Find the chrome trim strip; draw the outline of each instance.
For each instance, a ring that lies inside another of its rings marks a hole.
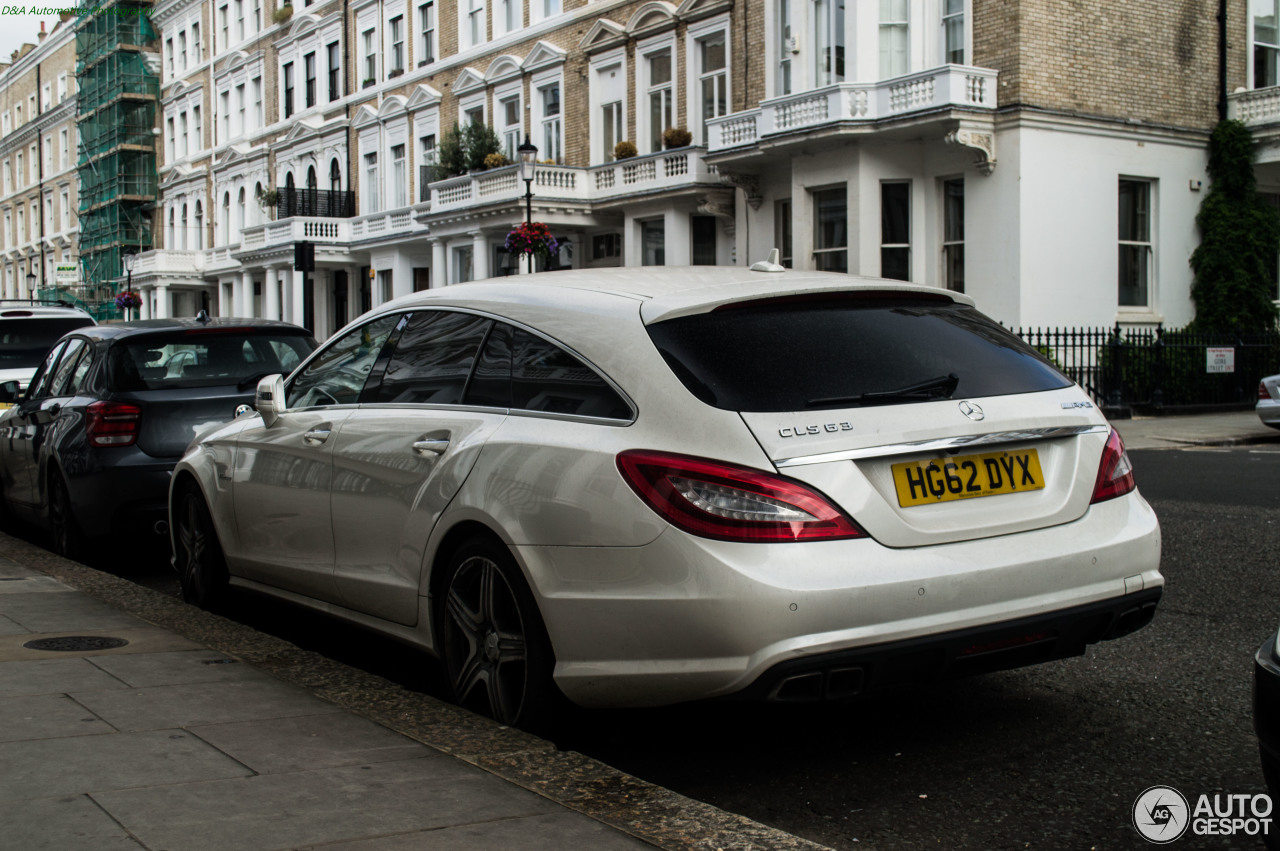
[[[892,444],[807,456],[801,456],[775,461],[775,466],[779,468],[924,452],[943,451],[978,446],[987,446],[1032,440],[1041,440],[1095,433],[1108,433],[1111,427],[1105,423],[1085,426],[1054,427],[1001,432],[932,439],[908,443]]]

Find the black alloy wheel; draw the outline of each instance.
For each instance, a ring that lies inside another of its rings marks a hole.
[[[438,644],[456,703],[509,726],[538,732],[549,720],[557,692],[551,679],[554,659],[538,609],[520,571],[509,552],[500,543],[484,538],[473,538],[462,545],[450,560],[437,603]]]
[[[174,505],[175,568],[178,574],[184,600],[205,609],[213,609],[223,600],[229,579],[225,561],[213,521],[202,493],[194,483],[188,482],[182,487]]]
[[[79,559],[85,551],[85,540],[75,518],[68,486],[60,473],[54,472],[50,477],[47,517],[54,550],[58,554],[69,559]]]

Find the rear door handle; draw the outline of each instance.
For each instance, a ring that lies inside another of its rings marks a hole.
[[[306,444],[310,446],[318,446],[326,442],[331,433],[331,429],[320,427],[308,431],[303,435],[303,439]]]
[[[422,439],[412,442],[411,447],[416,453],[422,456],[437,455],[441,455],[448,449],[450,442],[448,439]]]

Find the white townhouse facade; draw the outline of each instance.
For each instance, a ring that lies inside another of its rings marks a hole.
[[[75,52],[75,34],[69,16],[49,30],[31,34],[38,40],[15,51],[7,64],[0,64],[0,291],[6,299],[26,299],[49,294],[59,285],[65,294],[83,298],[78,246],[78,205]]]
[[[502,250],[507,231],[525,219],[528,188],[533,220],[546,223],[562,243],[558,266],[749,264],[778,246],[788,266],[898,278],[966,291],[988,313],[1011,326],[1183,325],[1193,317],[1188,259],[1198,240],[1194,219],[1207,186],[1206,149],[1219,95],[1217,0],[1182,0],[1174,27],[1166,3],[1029,0],[319,0],[276,6],[278,0],[159,0],[152,15],[163,53],[158,248],[140,256],[132,277],[148,315],[188,314],[204,305],[219,314],[281,317],[308,326],[322,339],[365,310],[413,290],[526,271]],[[1274,0],[1228,0],[1227,82],[1233,108],[1263,132],[1262,189],[1280,194],[1280,104],[1272,52],[1280,49]],[[538,147],[538,162],[529,188],[514,164],[447,177],[431,170],[446,132],[478,122],[492,127],[509,159],[526,136]],[[294,270],[296,244],[314,244],[314,271]],[[689,143],[667,147],[667,128],[687,130]],[[615,144],[632,142],[636,154],[615,158]]]

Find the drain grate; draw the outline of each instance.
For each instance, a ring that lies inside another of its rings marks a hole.
[[[48,651],[77,652],[112,649],[122,647],[128,644],[127,640],[119,638],[103,636],[63,636],[50,638],[37,639],[24,643],[23,647],[28,649]]]

